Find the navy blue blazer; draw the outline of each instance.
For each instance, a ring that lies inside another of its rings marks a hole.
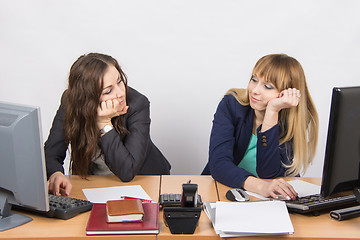
[[[254,110],[249,106],[244,106],[239,103],[232,94],[224,96],[219,104],[214,116],[213,125],[210,138],[209,155],[209,160],[202,173],[204,175],[211,175],[217,181],[225,185],[232,187],[242,187],[244,181],[250,176],[254,175],[238,166],[246,151],[251,137],[253,126]],[[284,176],[286,169],[282,163],[291,164],[293,157],[292,148],[292,144],[288,142],[279,146],[279,124],[264,132],[260,132],[261,126],[257,129],[257,153],[256,157],[257,165],[256,170],[259,178],[272,178]]]

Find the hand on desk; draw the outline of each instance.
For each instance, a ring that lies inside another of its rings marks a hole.
[[[275,199],[277,199],[279,194],[283,196],[288,200],[293,199],[291,200],[295,200],[298,194],[297,193],[289,183],[288,183],[283,179],[274,179],[270,181],[266,181],[262,179],[250,176],[245,180],[243,188],[247,190],[252,192],[257,193],[265,197],[272,197]]]
[[[70,194],[72,187],[72,185],[70,181],[63,173],[59,172],[54,172],[50,177],[48,181],[48,186],[49,192],[55,195],[63,195],[67,196]]]

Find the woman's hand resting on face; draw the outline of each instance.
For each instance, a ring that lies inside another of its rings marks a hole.
[[[295,107],[299,104],[300,98],[301,96],[300,91],[294,88],[291,88],[284,90],[279,93],[279,97],[271,99],[267,104],[265,115],[263,119],[262,125],[261,132],[264,132],[272,127],[276,124],[278,123],[278,115],[280,111],[280,110],[288,108]]]
[[[113,100],[109,100],[101,102],[98,108],[97,113],[97,124],[99,129],[101,129],[106,125],[111,125],[111,119],[114,117],[122,115],[127,113],[129,106],[127,106],[125,101],[121,101],[118,99],[111,99]]]
[[[267,109],[270,109],[276,112],[278,112],[283,109],[294,107],[296,107],[299,103],[301,95],[300,91],[295,88],[290,88],[280,92],[279,97],[273,99],[268,102]]]

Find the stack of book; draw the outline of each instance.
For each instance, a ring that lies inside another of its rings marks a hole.
[[[159,204],[151,202],[142,203],[140,199],[130,199],[126,200],[116,200],[108,201],[105,203],[94,203],[88,222],[86,229],[86,235],[98,235],[127,234],[159,234],[159,228],[158,218],[159,210]]]

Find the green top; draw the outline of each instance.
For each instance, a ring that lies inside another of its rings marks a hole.
[[[257,177],[258,175],[256,171],[256,162],[257,144],[257,136],[256,136],[253,134],[252,134],[248,147],[242,160],[241,161],[237,166],[246,170],[251,173]]]

